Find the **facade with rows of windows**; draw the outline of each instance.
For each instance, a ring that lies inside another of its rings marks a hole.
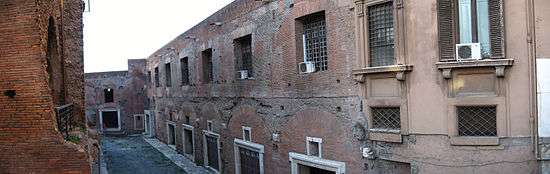
[[[535,59],[550,56],[544,44],[550,39],[544,34],[548,29],[550,3],[543,0],[510,1],[498,0],[280,0],[265,1],[236,0],[189,30],[182,34],[147,58],[147,94],[151,104],[145,114],[154,118],[153,127],[155,136],[194,162],[218,173],[500,173],[537,173],[543,169],[544,143],[548,140],[538,137]]]

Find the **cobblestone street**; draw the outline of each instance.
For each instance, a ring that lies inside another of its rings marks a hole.
[[[103,159],[107,165],[107,169],[110,174],[125,174],[123,173],[140,174],[167,173],[187,174],[186,172],[172,162],[160,152],[155,149],[140,136],[116,137],[108,137],[106,136],[101,138],[101,144],[104,154]]]

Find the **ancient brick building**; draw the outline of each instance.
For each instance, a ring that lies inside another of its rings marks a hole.
[[[100,132],[106,134],[129,134],[140,133],[144,131],[144,110],[147,103],[147,98],[145,92],[145,84],[146,80],[145,67],[145,59],[130,59],[128,62],[128,71],[121,71],[86,73],[85,78],[86,85],[85,89],[86,97],[86,116],[88,121],[89,127],[95,129]]]
[[[39,0],[35,1],[15,0],[1,0],[0,5],[0,92],[0,173],[90,173],[91,166],[88,151],[92,146],[89,142],[85,132],[86,128],[84,122],[84,99],[82,21],[83,2],[79,0]],[[72,137],[73,142],[69,142],[63,138]]]
[[[549,17],[545,11],[550,4],[543,0],[510,1],[498,0],[426,0],[418,1],[396,0],[274,0],[268,1],[236,0],[170,42],[147,58],[148,83],[147,92],[151,104],[146,113],[155,118],[145,125],[153,125],[157,137],[198,164],[220,173],[475,173],[537,173],[542,159],[540,151],[548,148],[547,139],[537,137],[537,126],[535,58],[548,57],[546,43]]]

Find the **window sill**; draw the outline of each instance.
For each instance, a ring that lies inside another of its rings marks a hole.
[[[456,137],[451,137],[450,141],[451,145],[460,146],[498,146],[499,144],[499,138],[497,137],[474,137],[462,136],[458,136]]]
[[[495,69],[495,74],[499,77],[504,77],[505,73],[504,74],[505,67],[513,65],[514,61],[513,59],[482,59],[484,60],[463,61],[441,62],[436,63],[437,68],[441,70],[444,78],[447,79],[453,78],[451,73],[452,69],[468,68],[485,67],[494,67]]]
[[[389,130],[373,129],[369,129],[369,140],[378,141],[389,142],[398,143],[402,143],[402,137],[400,133],[400,130]]]
[[[355,81],[362,83],[365,81],[365,77],[366,75],[383,73],[396,73],[396,78],[399,80],[404,80],[405,78],[404,74],[405,72],[409,72],[413,70],[413,65],[388,65],[390,66],[369,67],[353,70],[352,71],[353,76],[354,74]]]

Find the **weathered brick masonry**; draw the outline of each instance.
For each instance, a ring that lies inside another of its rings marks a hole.
[[[88,122],[90,128],[96,129],[104,133],[111,133],[128,134],[139,133],[143,131],[143,116],[140,117],[139,120],[135,120],[134,116],[144,114],[145,105],[147,104],[147,98],[145,92],[145,84],[146,80],[145,67],[145,59],[130,59],[128,62],[128,71],[99,72],[95,73],[86,73],[86,114]],[[100,120],[100,112],[104,110],[117,110],[120,112],[121,122],[121,129],[118,131],[111,131],[101,130]],[[109,89],[113,90],[114,98],[114,102],[105,102],[104,89]]]
[[[320,0],[284,0],[268,3],[249,0],[237,0],[224,8],[172,41],[148,58],[147,69],[155,76],[155,68],[159,67],[159,76],[153,77],[149,85],[148,92],[156,118],[156,136],[167,143],[167,123],[176,123],[176,149],[183,153],[182,126],[188,116],[194,129],[194,157],[189,157],[199,164],[204,165],[203,130],[207,130],[207,121],[212,121],[214,133],[220,134],[222,173],[235,173],[234,139],[242,139],[242,126],[252,127],[252,142],[263,145],[265,149],[263,163],[265,173],[290,173],[289,152],[306,154],[306,137],[315,137],[322,138],[322,158],[344,162],[346,173],[361,173],[363,166],[360,150],[364,133],[364,118],[360,115],[361,103],[357,93],[357,83],[353,81],[349,73],[355,60],[353,33],[353,6],[351,1]],[[303,62],[301,17],[320,12],[325,17],[328,60],[328,70],[307,74],[298,74],[298,63]],[[234,50],[234,40],[251,34],[252,42],[252,60],[254,79],[240,80],[237,75],[236,54]],[[209,48],[213,49],[213,83],[204,84],[201,56],[201,52]],[[180,58],[188,57],[190,84],[182,84]],[[165,67],[168,62],[171,68],[171,87],[166,86]],[[160,87],[155,87],[155,78],[159,78]]]
[[[67,0],[63,1],[53,0],[44,1],[12,0],[2,0],[0,4],[0,89],[2,93],[0,100],[0,173],[90,173],[90,166],[87,153],[87,142],[83,136],[81,146],[73,144],[65,141],[57,129],[56,118],[54,107],[69,103],[73,103],[73,128],[84,128],[84,102],[82,36],[82,0]]]

